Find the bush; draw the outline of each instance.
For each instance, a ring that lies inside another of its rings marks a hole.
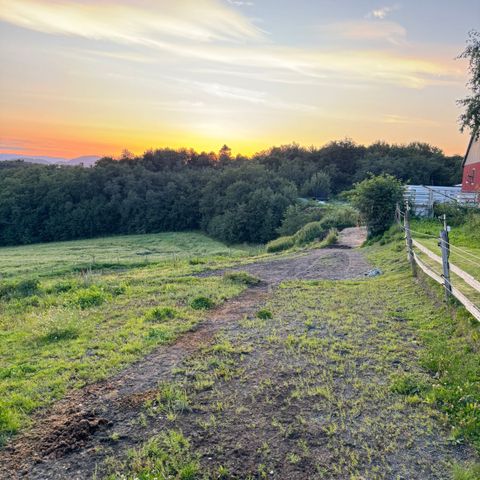
[[[267,253],[273,253],[290,249],[295,245],[295,238],[292,236],[286,236],[284,237],[280,237],[267,243],[266,248]]]
[[[322,242],[322,246],[330,246],[335,244],[338,240],[338,230],[337,230],[333,228],[331,229],[330,229],[327,235],[323,241]]]
[[[261,309],[256,313],[256,317],[263,320],[271,319],[273,316],[271,312],[267,309]]]
[[[147,312],[145,316],[146,320],[153,323],[162,322],[166,320],[175,318],[177,314],[176,310],[170,307],[155,307]]]
[[[247,273],[248,272],[231,272],[224,274],[224,280],[230,281],[234,283],[250,286],[258,285],[262,281],[258,278]]]
[[[323,222],[310,222],[300,229],[294,236],[295,244],[301,246],[308,244],[315,240],[324,238],[326,234],[326,230],[322,223]]]
[[[353,204],[360,212],[367,225],[369,236],[374,237],[383,233],[393,224],[396,204],[402,202],[403,198],[403,186],[401,182],[391,175],[384,174],[377,176],[371,176],[363,181],[356,184],[353,190],[347,193]]]
[[[459,226],[463,224],[467,221],[467,217],[470,210],[470,208],[460,205],[456,203],[434,203],[434,216],[439,217],[445,214],[447,217],[448,224],[451,226]]]
[[[71,280],[70,281],[66,280],[68,281],[61,281],[56,283],[49,289],[49,293],[65,293],[69,291],[73,290],[77,287],[77,283],[75,281]]]
[[[329,210],[327,205],[311,201],[306,201],[301,203],[297,203],[288,207],[283,218],[281,226],[276,231],[282,236],[291,236],[308,223],[322,220]]]
[[[75,295],[74,299],[74,303],[80,307],[81,309],[85,309],[90,307],[97,306],[101,305],[105,300],[105,295],[103,291],[97,286],[94,285],[86,289],[81,290]]]
[[[190,304],[191,308],[195,309],[196,310],[204,310],[214,308],[215,304],[212,300],[206,297],[202,296],[194,298]]]
[[[40,292],[40,282],[36,279],[27,279],[14,282],[4,282],[0,283],[0,299],[22,298],[34,295]]]
[[[351,207],[347,206],[343,206],[334,209],[325,215],[321,222],[322,226],[327,230],[333,228],[340,230],[346,228],[353,227],[357,226],[360,222],[360,217],[359,212],[355,209]]]

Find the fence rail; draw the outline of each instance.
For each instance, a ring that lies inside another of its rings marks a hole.
[[[480,308],[476,305],[462,292],[457,287],[451,284],[450,271],[454,273],[477,292],[480,292],[480,281],[475,278],[471,275],[449,261],[450,247],[446,222],[444,225],[444,230],[440,232],[439,243],[442,252],[442,256],[437,255],[422,244],[411,237],[411,233],[409,221],[409,206],[407,201],[405,213],[402,213],[398,207],[396,217],[399,224],[405,233],[408,258],[412,266],[412,270],[415,276],[417,266],[428,276],[444,287],[447,299],[451,295],[457,299],[470,313],[476,320],[480,321]],[[438,264],[442,265],[443,272],[442,276],[436,272],[428,265],[418,257],[418,254],[414,251],[414,247]],[[401,220],[403,216],[404,221],[403,226]]]

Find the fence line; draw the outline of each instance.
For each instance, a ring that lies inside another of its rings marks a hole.
[[[409,206],[407,200],[403,226],[401,220],[402,218],[400,209],[397,207],[396,219],[403,231],[404,229],[408,256],[411,265],[413,274],[416,275],[416,268],[417,266],[428,276],[441,285],[445,290],[447,301],[450,296],[455,297],[472,315],[476,319],[480,322],[480,308],[474,304],[471,300],[456,287],[451,284],[450,271],[457,275],[468,285],[476,291],[480,293],[480,281],[457,266],[449,262],[450,248],[455,246],[449,244],[448,233],[448,229],[446,223],[446,219],[444,216],[444,228],[440,233],[439,242],[442,252],[442,257],[436,254],[410,236],[412,232],[409,227]],[[422,260],[418,256],[413,249],[413,246],[429,258],[443,267],[443,274],[441,275],[436,272]]]
[[[449,263],[450,270],[460,277],[469,285],[473,288],[480,293],[480,282],[473,277],[473,276],[451,263]],[[416,247],[430,258],[441,265],[443,262],[442,258],[434,253],[424,246],[415,240],[412,239],[412,244]]]

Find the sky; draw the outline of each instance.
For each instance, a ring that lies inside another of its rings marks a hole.
[[[272,146],[295,142],[307,146],[320,146],[330,141],[348,138],[365,145],[380,140],[392,143],[427,142],[443,149],[448,154],[464,154],[469,134],[459,134],[458,117],[461,112],[455,101],[467,95],[467,61],[455,59],[464,48],[469,30],[480,27],[480,2],[476,0],[407,0],[392,2],[361,0],[31,0],[0,0],[0,153],[73,157],[83,155],[119,155],[124,148],[138,155],[150,148],[166,147],[216,151],[225,143],[236,153],[250,154]]]

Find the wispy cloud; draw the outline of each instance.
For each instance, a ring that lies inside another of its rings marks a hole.
[[[208,94],[220,98],[251,103],[264,106],[268,108],[294,111],[311,112],[317,110],[315,106],[284,101],[269,94],[267,92],[241,88],[223,84],[204,82],[192,82],[185,81],[194,87],[199,89]]]
[[[406,43],[406,29],[397,23],[389,21],[377,22],[373,20],[366,20],[359,20],[339,22],[334,23],[321,27],[321,31],[328,33],[334,36],[357,40],[384,40],[397,45]]]
[[[49,1],[45,0],[0,0],[0,19],[27,28],[52,34],[62,34],[110,41],[121,46],[104,55],[137,61],[162,61],[171,57],[176,66],[181,63],[178,58],[201,61],[204,67],[247,69],[250,75],[261,73],[277,78],[279,73],[290,72],[289,81],[312,79],[336,80],[341,79],[351,82],[371,82],[393,84],[416,88],[456,78],[459,74],[446,64],[425,58],[404,56],[373,49],[360,50],[357,46],[351,50],[288,47],[267,41],[264,35],[251,21],[227,4],[214,0],[184,0],[177,2],[166,0],[144,0],[138,3],[131,0],[120,0],[114,4],[89,0],[74,2],[64,0]],[[405,30],[398,24],[388,21],[365,20],[331,25],[323,28],[325,32],[336,36],[340,30],[346,38],[367,40],[380,39],[399,44],[405,41]],[[140,54],[137,47],[142,47]]]
[[[0,19],[22,27],[47,33],[73,35],[97,39],[104,39],[122,42],[148,44],[167,38],[173,38],[207,42],[216,40],[225,41],[259,40],[264,35],[246,17],[216,0],[183,0],[179,2],[164,0],[135,2],[131,0],[121,0],[112,5],[107,2],[95,2],[91,0],[83,0],[75,2],[64,0],[51,1],[39,0],[0,0]]]
[[[399,9],[401,7],[397,4],[396,4],[392,6],[384,6],[373,10],[366,15],[367,18],[384,19],[391,13],[394,11]]]
[[[229,3],[235,6],[253,6],[254,4],[255,3],[251,1],[233,0],[228,0],[228,4]]]

